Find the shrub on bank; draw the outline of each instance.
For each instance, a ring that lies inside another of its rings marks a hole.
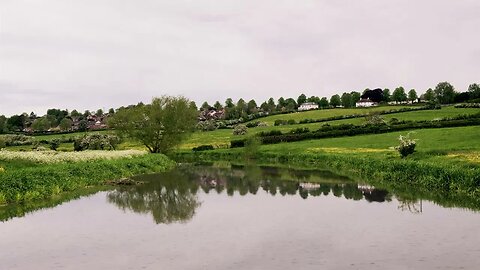
[[[415,139],[411,139],[410,136],[411,133],[409,133],[405,136],[400,135],[399,138],[400,145],[399,145],[396,147],[395,148],[400,154],[402,158],[404,158],[411,154],[413,154],[415,150],[416,145],[416,141]]]

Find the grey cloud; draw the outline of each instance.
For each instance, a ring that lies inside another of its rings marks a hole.
[[[368,87],[395,87],[400,85],[422,91],[446,79],[462,91],[472,82],[479,81],[477,65],[480,59],[480,38],[477,33],[480,22],[480,2],[472,0],[451,1],[445,0],[404,0],[268,1],[215,1],[51,0],[5,0],[0,3],[0,82],[8,83],[9,87],[0,86],[0,114],[11,114],[29,110],[45,111],[49,107],[88,109],[115,107],[143,101],[148,102],[152,96],[164,94],[182,94],[198,102],[223,100],[227,97],[264,100],[271,96],[297,96],[302,90],[308,95],[330,96],[336,92],[358,90]]]

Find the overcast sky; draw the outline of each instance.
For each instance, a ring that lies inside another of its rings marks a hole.
[[[262,101],[270,97],[296,97],[301,93],[329,97],[334,93],[380,87],[392,89],[402,84],[406,89],[415,88],[420,93],[442,81],[449,81],[460,91],[465,91],[470,83],[480,82],[480,0],[342,0],[318,1],[296,0],[211,1],[151,0],[0,0],[0,114],[8,115],[33,111],[43,115],[47,108],[94,110],[150,101],[153,96],[166,95],[183,95],[197,102],[244,98]]]

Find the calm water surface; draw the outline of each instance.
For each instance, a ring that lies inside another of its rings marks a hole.
[[[137,177],[146,184],[130,187],[121,187],[68,201],[55,207],[32,211],[34,207],[0,209],[0,258],[0,269],[214,269],[480,269],[480,215],[478,211],[461,208],[444,208],[433,202],[413,198],[352,181],[326,172],[268,168],[220,168],[201,166],[182,166],[172,172]]]

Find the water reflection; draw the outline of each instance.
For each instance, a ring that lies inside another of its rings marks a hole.
[[[142,181],[146,181],[146,184],[132,187],[122,187],[108,193],[107,200],[123,210],[130,210],[136,213],[151,214],[154,220],[157,224],[162,223],[168,224],[174,222],[185,222],[189,220],[194,216],[196,208],[200,205],[196,195],[198,188],[187,176],[180,171],[175,170],[171,172],[160,175],[146,175],[141,177]]]
[[[200,206],[197,194],[199,189],[206,193],[215,192],[219,194],[225,193],[229,196],[251,194],[255,195],[261,190],[275,196],[299,196],[305,200],[310,196],[328,196],[343,197],[350,200],[360,200],[364,199],[369,202],[380,202],[391,201],[391,195],[388,191],[377,189],[371,186],[362,186],[346,178],[324,171],[314,171],[285,169],[272,167],[261,167],[255,166],[222,168],[209,166],[200,166],[184,165],[171,172],[165,173],[139,176],[135,178],[145,184],[132,187],[121,187],[109,192],[107,196],[109,202],[114,204],[125,211],[129,210],[137,213],[150,214],[157,224],[163,223],[167,224],[175,222],[187,222],[194,216],[196,208]]]
[[[199,200],[199,189],[203,193],[210,193],[225,194],[229,196],[244,196],[248,194],[256,195],[260,192],[265,192],[273,196],[298,196],[304,199],[311,197],[328,196],[357,201],[363,200],[372,203],[382,203],[392,201],[393,196],[398,202],[398,210],[419,213],[423,213],[422,200],[432,201],[444,207],[460,207],[473,210],[480,210],[480,201],[467,196],[462,196],[449,193],[423,191],[404,185],[397,184],[378,189],[377,183],[362,184],[327,171],[311,170],[299,170],[288,168],[264,166],[243,166],[218,163],[214,164],[192,165],[184,164],[169,172],[135,177],[136,180],[146,182],[142,185],[112,188],[108,187],[102,187],[63,194],[52,199],[0,207],[0,221],[5,221],[15,217],[21,217],[28,213],[41,209],[54,207],[62,203],[104,190],[110,190],[107,194],[107,201],[126,211],[151,215],[156,224],[163,224],[187,222],[192,219],[201,204]]]

